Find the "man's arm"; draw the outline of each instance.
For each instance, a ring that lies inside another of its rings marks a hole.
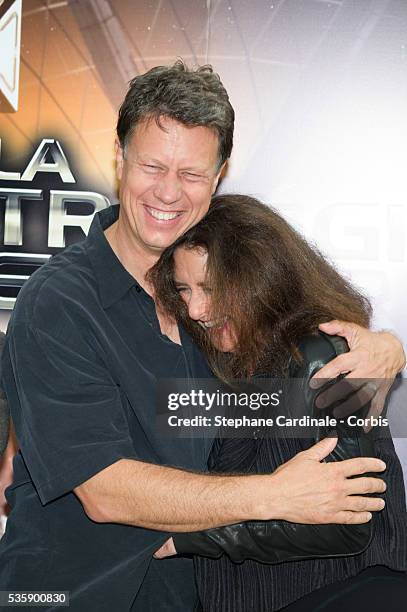
[[[386,468],[382,461],[372,458],[357,458],[335,463],[320,463],[336,446],[336,439],[329,438],[298,454],[270,475],[229,476],[191,473],[173,468],[124,459],[113,464],[74,489],[89,517],[96,522],[105,523],[109,522],[126,524],[164,531],[195,531],[248,520],[282,519],[303,523],[364,523],[371,519],[371,512],[382,509],[384,504],[381,499],[365,497],[360,495],[383,492],[386,484],[380,479],[371,477],[350,478],[368,472],[380,472]]]
[[[136,449],[130,435],[120,389],[94,348],[91,335],[82,333],[72,322],[83,314],[62,309],[53,283],[51,294],[47,295],[46,308],[28,322],[15,315],[8,342],[3,381],[9,401],[14,405],[13,419],[23,456],[42,503],[46,504],[69,491],[76,492],[90,518],[99,522],[114,522],[168,531],[198,530],[250,519],[284,518],[298,522],[363,522],[370,519],[369,511],[377,509],[378,501],[358,496],[365,493],[381,491],[384,484],[378,479],[365,478],[350,480],[348,476],[384,470],[384,463],[373,459],[354,460],[352,464],[344,462],[338,467],[318,464],[332,449],[335,442],[329,441],[297,456],[283,467],[283,478],[278,470],[270,476],[232,477],[193,474],[172,468],[145,463],[143,456],[149,456],[149,450],[141,438]],[[58,311],[58,320],[51,320],[48,313]]]
[[[368,378],[393,379],[406,365],[406,356],[401,342],[393,333],[385,331],[371,331],[356,324],[342,321],[336,320],[319,325],[320,330],[329,335],[338,335],[346,338],[350,352],[339,356],[322,368],[315,378],[335,378],[344,372],[351,372],[353,378]]]

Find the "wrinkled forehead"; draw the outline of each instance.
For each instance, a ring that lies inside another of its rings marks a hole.
[[[124,148],[124,153],[131,152],[164,159],[168,155],[176,152],[178,161],[182,164],[192,164],[203,169],[210,168],[218,168],[219,162],[219,138],[215,130],[205,126],[188,125],[166,116],[149,116],[137,124],[129,136]]]

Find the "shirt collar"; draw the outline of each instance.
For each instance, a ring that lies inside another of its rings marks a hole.
[[[131,287],[139,285],[136,280],[123,266],[111,247],[105,236],[104,231],[118,219],[119,213],[119,205],[112,205],[95,214],[86,241],[86,248],[93,267],[98,285],[101,300],[103,308],[107,308],[120,299],[128,292]]]

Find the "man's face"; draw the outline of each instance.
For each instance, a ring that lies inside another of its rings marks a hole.
[[[120,182],[120,222],[125,222],[126,234],[147,252],[158,254],[197,222],[205,215],[209,207],[210,199],[216,188],[221,170],[218,170],[218,136],[206,127],[188,127],[172,119],[163,117],[159,120],[164,129],[160,128],[154,120],[147,121],[137,126],[130,139],[125,154],[119,145],[117,149],[117,175]]]

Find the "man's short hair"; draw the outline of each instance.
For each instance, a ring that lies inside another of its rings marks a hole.
[[[230,157],[233,144],[234,111],[225,88],[210,65],[201,66],[194,70],[187,67],[181,59],[172,66],[158,66],[131,80],[127,94],[120,108],[117,126],[117,133],[123,152],[136,126],[143,121],[153,118],[159,123],[160,117],[168,117],[188,126],[203,126],[212,130],[217,134],[219,143],[218,159],[219,167]]]

